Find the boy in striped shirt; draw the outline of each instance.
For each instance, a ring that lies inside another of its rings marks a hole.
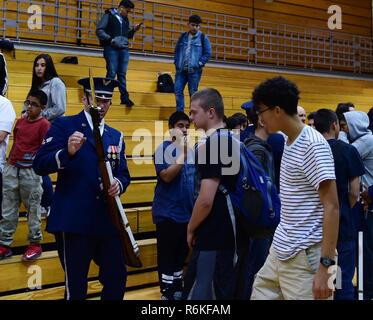
[[[333,291],[332,267],[335,263],[335,251],[338,235],[339,207],[335,179],[334,162],[331,150],[327,142],[320,133],[300,121],[297,114],[297,107],[299,99],[299,92],[295,84],[282,77],[278,77],[268,80],[259,85],[253,92],[253,101],[258,114],[270,133],[282,131],[287,137],[281,164],[280,181],[281,211],[281,221],[275,233],[269,255],[264,265],[257,275],[254,284],[251,299],[255,300],[290,299],[306,300],[331,298]]]

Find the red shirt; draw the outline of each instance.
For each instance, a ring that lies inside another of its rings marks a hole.
[[[17,121],[13,131],[14,139],[13,145],[10,153],[8,162],[12,165],[23,168],[28,168],[32,167],[32,163],[35,156],[37,152],[41,146],[44,138],[46,134],[50,127],[49,121],[44,118],[41,118],[35,121],[30,121],[26,118],[22,118]]]

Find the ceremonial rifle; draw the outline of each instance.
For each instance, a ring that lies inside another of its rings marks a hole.
[[[111,220],[119,233],[123,248],[124,251],[125,261],[128,266],[135,267],[142,267],[142,263],[139,257],[140,253],[138,245],[134,237],[120,199],[119,196],[112,197],[108,194],[108,190],[114,180],[110,163],[106,157],[102,139],[99,128],[101,122],[100,113],[99,114],[100,109],[97,105],[96,100],[94,82],[91,74],[91,70],[89,70],[89,75],[92,100],[89,111],[92,117],[93,125],[93,132],[99,164],[100,173],[101,173],[105,198]],[[89,94],[87,94],[88,104],[89,102]]]

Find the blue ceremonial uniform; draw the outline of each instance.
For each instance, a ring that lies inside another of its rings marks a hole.
[[[101,178],[92,130],[88,121],[87,116],[84,111],[77,115],[56,119],[47,134],[44,143],[37,154],[33,164],[35,172],[40,175],[47,175],[58,171],[58,178],[47,226],[47,231],[55,234],[61,262],[65,271],[66,285],[66,299],[84,299],[87,291],[87,276],[90,263],[92,259],[100,266],[99,278],[104,287],[102,294],[102,299],[122,299],[124,294],[126,278],[126,270],[123,252],[118,234],[110,219],[101,186]],[[102,136],[104,147],[113,170],[113,174],[119,183],[122,194],[130,183],[130,177],[124,152],[125,147],[122,134],[118,131],[104,124]],[[87,139],[74,156],[69,156],[67,146],[69,137],[76,131],[82,132]]]

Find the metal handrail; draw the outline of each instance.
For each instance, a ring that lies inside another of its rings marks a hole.
[[[191,14],[199,14],[203,20],[203,32],[209,37],[213,51],[213,59],[219,61],[230,61],[261,65],[266,64],[272,64],[278,66],[293,66],[309,69],[321,69],[349,71],[356,73],[373,73],[373,38],[329,31],[320,29],[297,26],[259,20],[253,21],[249,18],[169,5],[155,3],[148,1],[134,0],[136,8],[130,18],[132,23],[144,20],[144,27],[139,31],[131,42],[131,49],[141,52],[152,53],[171,54],[181,33],[186,31],[188,18]],[[99,47],[95,32],[96,26],[104,11],[104,7],[117,6],[117,1],[71,0],[6,0],[0,8],[0,38],[10,38],[20,41],[41,40],[61,44],[89,47]],[[43,12],[42,30],[30,30],[27,24],[30,14],[26,11],[30,5],[39,5]]]

